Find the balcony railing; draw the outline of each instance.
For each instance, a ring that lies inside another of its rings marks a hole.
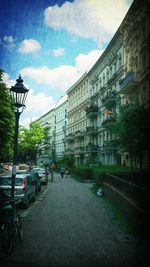
[[[96,135],[98,132],[98,127],[96,126],[88,126],[90,127],[86,127],[86,134],[89,135]]]
[[[138,83],[135,79],[134,74],[133,72],[128,72],[125,78],[120,81],[120,90],[122,94],[125,94],[130,92],[134,89],[135,89]]]
[[[105,141],[102,147],[103,149],[103,151],[113,151],[118,149],[118,148],[117,144],[115,140],[111,140],[109,141]]]
[[[75,154],[83,154],[84,152],[84,147],[80,146],[78,147],[76,147],[75,150]]]
[[[73,133],[69,133],[66,137],[67,142],[68,141],[72,141],[74,138],[74,134]]]
[[[66,126],[63,126],[62,129],[65,133],[66,131]]]
[[[86,132],[82,131],[79,130],[75,132],[74,137],[76,138],[80,138],[84,137],[85,133]]]
[[[109,85],[115,80],[117,76],[117,72],[116,71],[108,81],[107,84]]]
[[[92,99],[96,98],[99,94],[99,90],[98,92],[96,92],[91,96],[91,100]]]
[[[73,155],[74,153],[74,149],[70,148],[68,148],[64,151],[64,155]]]
[[[108,94],[103,98],[102,97],[102,101],[103,105],[107,107],[107,108],[111,108],[111,107],[115,106],[116,102],[116,94],[117,93],[113,92]]]
[[[89,143],[86,147],[86,152],[89,153],[98,153],[99,148],[98,145],[90,144]]]
[[[86,116],[90,118],[97,116],[98,110],[98,106],[97,106],[93,104],[92,106],[92,104],[86,107]]]
[[[104,126],[108,123],[117,121],[116,120],[116,119],[114,115],[110,115],[102,121],[102,125]]]

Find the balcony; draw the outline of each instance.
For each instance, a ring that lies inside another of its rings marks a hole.
[[[102,122],[103,127],[104,126],[109,123],[111,122],[115,122],[116,120],[115,116],[113,115],[108,115],[107,118],[105,118]]]
[[[75,154],[83,154],[84,152],[84,147],[80,146],[78,147],[76,147],[75,150]]]
[[[116,104],[116,93],[114,92],[110,92],[112,93],[108,93],[105,97],[102,98],[102,104],[109,109],[115,106]]]
[[[75,132],[74,136],[76,139],[81,138],[83,138],[85,134],[85,133],[86,132],[82,131],[79,130]]]
[[[98,145],[97,145],[90,143],[86,146],[86,153],[98,153],[99,148]]]
[[[128,72],[125,78],[120,81],[120,92],[123,94],[127,94],[131,92],[132,91],[137,87],[138,83],[135,79],[134,74],[133,72]]]
[[[39,146],[40,149],[49,149],[51,147],[51,143],[46,142],[42,142]]]
[[[66,143],[66,137],[64,137],[63,139],[62,137],[62,142],[65,143]]]
[[[64,153],[65,156],[73,155],[74,154],[74,150],[71,148],[69,148],[65,150]]]
[[[95,118],[97,116],[98,112],[98,106],[94,105],[95,104],[89,104],[91,105],[87,106],[85,110],[86,110],[86,116],[89,118]]]
[[[98,97],[99,93],[99,91],[97,92],[95,92],[91,97],[92,101],[93,100]]]
[[[108,141],[104,141],[104,143],[102,147],[102,151],[108,152],[111,151],[116,151],[118,148],[116,140],[110,140]]]
[[[74,139],[74,134],[73,133],[69,133],[66,137],[66,140],[69,141],[73,141]]]
[[[62,128],[63,132],[66,132],[66,126],[63,126]]]
[[[98,127],[97,126],[93,127],[95,126],[88,126],[90,127],[86,127],[86,134],[89,135],[96,135],[98,132]]]
[[[111,85],[111,84],[116,78],[118,74],[117,73],[116,71],[108,81],[107,84],[110,85]]]
[[[90,85],[91,83],[93,85],[97,80],[98,82],[98,75],[96,74],[95,73],[90,81]]]

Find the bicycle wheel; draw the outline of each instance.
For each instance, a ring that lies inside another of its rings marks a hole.
[[[2,248],[5,254],[10,255],[13,250],[13,239],[11,231],[11,227],[10,223],[5,224],[3,225],[2,238]]]

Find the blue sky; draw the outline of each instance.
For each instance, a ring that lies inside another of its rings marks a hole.
[[[21,116],[21,124],[26,126],[32,121],[41,116],[54,107],[59,98],[65,94],[66,90],[70,88],[81,76],[86,71],[90,69],[102,53],[115,33],[133,1],[129,0],[58,0],[0,0],[0,16],[1,20],[0,27],[0,68],[5,71],[4,81],[9,87],[14,84],[20,72],[24,80],[24,83],[30,90],[27,98],[26,109]]]

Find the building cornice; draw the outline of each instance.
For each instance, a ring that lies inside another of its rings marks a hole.
[[[66,93],[68,94],[74,90],[75,89],[77,89],[75,88],[81,84],[79,83],[82,83],[85,78],[86,80],[87,76],[87,72],[85,72],[78,80],[75,84],[70,87],[70,89],[68,89]]]

